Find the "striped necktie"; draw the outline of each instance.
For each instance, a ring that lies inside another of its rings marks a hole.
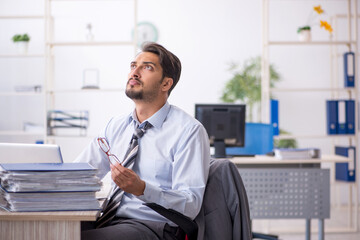
[[[121,202],[122,196],[123,198],[124,191],[117,186],[113,190],[110,198],[103,210],[102,214],[97,220],[95,224],[96,228],[101,228],[112,220],[115,216],[118,208]],[[138,143],[138,139],[142,137],[147,129],[151,128],[153,126],[148,122],[146,122],[143,128],[136,128],[131,140],[129,146],[122,164],[125,167],[132,168],[137,155],[139,146]]]

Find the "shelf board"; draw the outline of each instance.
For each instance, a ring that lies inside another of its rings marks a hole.
[[[40,15],[7,15],[9,16],[4,15],[2,16],[0,16],[0,19],[44,19],[45,17],[46,16]]]
[[[342,185],[347,186],[351,185],[355,186],[356,184],[357,183],[348,181],[336,180],[336,179],[330,184]]]
[[[114,2],[118,1],[122,1],[120,0],[51,0],[49,1],[56,2],[64,2],[68,1],[77,2],[75,1],[82,2],[86,2],[97,1],[101,2],[106,1],[116,1]]]
[[[12,92],[8,91],[10,92],[0,92],[0,96],[42,96],[44,95],[43,92]]]
[[[270,91],[273,92],[337,92],[350,91],[354,91],[357,89],[355,88],[270,88]]]
[[[353,138],[357,135],[353,134],[339,134],[335,135],[284,135],[274,136],[274,139],[280,140],[285,139],[299,139],[301,138],[306,139],[304,138],[311,139],[319,139],[324,138],[324,139],[328,138],[332,139],[330,138]]]
[[[280,45],[278,46],[285,45],[343,45],[356,44],[356,42],[354,41],[312,41],[308,42],[292,41],[270,41],[269,40],[268,45]]]
[[[43,54],[0,54],[0,58],[41,58],[46,56]]]
[[[73,134],[75,135],[47,135],[47,140],[54,140],[63,138],[64,139],[72,139],[76,138],[81,139],[81,138],[86,139],[88,138],[91,139],[98,137],[94,135],[77,135]]]
[[[42,136],[46,133],[36,133],[32,132],[18,131],[0,131],[0,136]]]
[[[112,92],[123,92],[126,90],[123,88],[115,88],[111,89],[74,89],[56,90],[50,90],[46,91],[47,93],[52,94],[59,94],[76,93],[95,93]]]
[[[79,41],[76,41],[72,42],[49,42],[46,44],[52,47],[59,46],[133,46],[134,44],[134,42],[130,41],[97,41],[99,42],[94,41],[84,42],[86,41],[81,42]]]

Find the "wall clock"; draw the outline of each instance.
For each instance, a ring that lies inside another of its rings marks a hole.
[[[153,24],[149,22],[139,22],[137,26],[137,44],[139,47],[145,42],[156,42],[158,39],[158,31],[154,24]]]

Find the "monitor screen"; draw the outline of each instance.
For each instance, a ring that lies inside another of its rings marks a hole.
[[[209,136],[210,145],[215,147],[215,158],[222,158],[226,157],[226,146],[235,146],[240,147],[244,146],[245,132],[245,112],[246,106],[242,104],[195,104],[195,118],[199,120],[203,124]]]

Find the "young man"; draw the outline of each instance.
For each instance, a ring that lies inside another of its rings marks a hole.
[[[179,59],[161,45],[154,43],[147,43],[131,64],[126,87],[126,95],[134,101],[135,109],[131,114],[124,117],[115,117],[111,119],[101,134],[100,138],[94,140],[80,155],[76,161],[81,162],[88,162],[99,170],[99,176],[104,177],[109,170],[113,181],[123,192],[119,206],[108,204],[115,207],[115,217],[98,228],[82,231],[82,239],[137,239],[177,239],[180,232],[176,225],[144,205],[143,202],[154,202],[164,207],[173,209],[193,219],[196,217],[201,207],[209,170],[210,153],[207,133],[203,126],[196,120],[183,111],[167,102],[169,95],[179,80],[181,71],[181,64]],[[136,152],[132,149],[128,150],[129,143],[133,144],[132,137],[135,129],[143,133],[137,140]],[[135,156],[132,164],[127,164],[130,155]],[[115,162],[111,164],[109,160],[116,158],[121,164]],[[128,160],[122,162],[123,158]]]

